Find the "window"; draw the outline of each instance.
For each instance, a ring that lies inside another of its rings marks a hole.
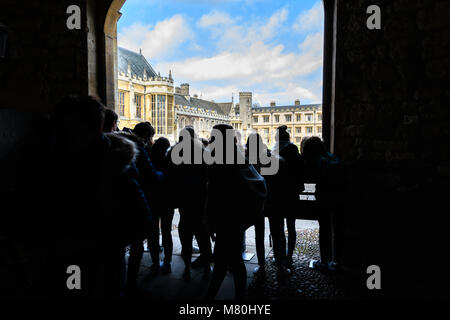
[[[287,122],[291,122],[291,119],[292,121],[291,115],[284,115],[286,123]]]
[[[301,137],[296,137],[295,139],[296,143],[300,143],[301,141]]]
[[[254,115],[253,120],[254,123],[258,123],[258,118],[259,117],[255,116]]]
[[[313,128],[311,127],[306,127],[306,130],[307,134],[312,134],[313,132]]]
[[[296,129],[296,133],[299,134],[301,134],[301,127],[297,127]]]
[[[157,117],[156,114],[156,95],[152,95],[151,98],[151,122],[154,122],[155,122]],[[152,123],[154,124],[156,123]]]
[[[322,134],[322,127],[317,127],[317,132],[318,134]]]
[[[286,132],[287,131],[290,135],[291,133],[291,128],[287,128]]]
[[[299,122],[301,121],[301,114],[296,114],[296,121]]]
[[[280,117],[279,115],[275,115],[275,122],[277,122],[278,124]]]
[[[121,116],[125,116],[125,93],[123,92],[119,92],[119,115]]]
[[[264,116],[264,122],[267,123],[269,122],[269,116]]]
[[[269,128],[265,128],[264,130],[264,134],[267,135],[269,134]]]
[[[167,96],[167,134],[171,134],[173,133],[174,125],[174,120],[173,115],[174,117],[173,103],[174,97],[172,96]]]
[[[136,118],[142,118],[142,96],[140,95],[135,95],[136,112]]]
[[[313,120],[313,114],[306,114],[306,121],[308,122],[312,122]]]
[[[158,95],[157,98],[157,134],[165,134],[165,122],[166,124],[165,118],[165,114],[166,96],[164,95]]]
[[[318,121],[322,121],[322,114],[320,113],[317,114],[317,119]]]

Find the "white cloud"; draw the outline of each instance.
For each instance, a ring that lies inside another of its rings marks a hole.
[[[210,31],[217,51],[195,56],[180,60],[171,61],[158,59],[162,62],[152,66],[157,70],[171,70],[177,83],[187,82],[191,84],[191,94],[197,94],[208,100],[223,101],[230,101],[232,91],[237,102],[239,91],[254,91],[254,101],[266,107],[273,99],[279,104],[292,104],[296,98],[309,103],[320,102],[322,92],[321,85],[317,83],[319,71],[323,62],[323,27],[319,26],[317,10],[324,11],[317,5],[301,14],[297,20],[308,21],[308,30],[303,23],[296,27],[296,31],[304,32],[304,40],[288,52],[285,47],[276,40],[281,30],[286,31],[286,23],[289,13],[287,9],[283,8],[273,13],[268,19],[251,22],[216,10],[202,16],[197,22],[197,27]],[[136,24],[124,30],[119,36],[119,44],[136,51],[142,48],[144,54],[154,62],[156,58],[165,56],[189,39],[195,37],[182,16],[177,15],[157,23],[154,27]],[[205,52],[201,42],[202,48],[192,40],[187,46],[191,51]],[[290,32],[295,27],[289,24]]]
[[[273,37],[281,26],[286,20],[288,16],[288,10],[284,8],[283,8],[274,13],[270,18],[267,24],[264,25],[259,28],[258,33],[262,34],[261,35],[261,38],[265,39],[269,39]]]
[[[229,15],[229,14],[222,12],[218,11],[214,11],[208,14],[204,14],[197,23],[198,26],[202,28],[207,28],[213,26],[222,25],[228,25],[233,23],[234,21]]]
[[[265,22],[258,21],[236,24],[244,19],[241,17],[231,17],[226,13],[214,11],[201,17],[197,24],[200,27],[209,29],[211,32],[212,38],[217,40],[216,45],[219,50],[232,50],[234,51],[243,50],[254,43],[261,41],[266,41],[275,37],[281,29],[288,16],[288,10],[283,8],[273,13]]]
[[[321,98],[321,92],[314,92],[295,83],[287,83],[282,90],[276,91],[264,92],[256,91],[253,96],[253,101],[258,103],[262,106],[269,106],[271,101],[275,101],[277,105],[293,105],[295,99],[300,99],[302,104],[305,104],[304,100],[316,102],[319,102]]]
[[[231,96],[234,92],[235,103],[236,101],[237,93],[243,89],[233,85],[220,86],[216,85],[202,85],[194,84],[190,89],[191,95],[196,94],[207,100],[215,100],[216,102],[227,101],[231,101]]]
[[[271,101],[276,101],[277,105],[283,105],[294,104],[294,99],[301,99],[302,104],[309,102],[320,102],[321,96],[321,87],[319,90],[315,91],[303,87],[297,83],[289,82],[291,83],[285,83],[277,89],[278,88],[271,88],[267,90],[261,88],[253,91],[253,103],[258,103],[262,106],[268,106]],[[234,85],[219,86],[217,85],[195,85],[190,88],[191,95],[196,94],[207,100],[215,100],[216,102],[227,101],[231,101],[231,94],[234,93],[234,100],[236,104],[239,100],[238,92],[243,91],[242,87]]]
[[[314,4],[314,5],[311,9],[301,12],[298,16],[293,26],[293,29],[298,32],[303,33],[310,31],[316,31],[323,30],[324,20],[324,13],[323,4],[319,1]]]
[[[215,81],[220,80],[233,81],[238,84],[243,85],[249,85],[280,80],[284,81],[292,79],[296,77],[308,75],[317,70],[322,66],[322,54],[323,38],[322,33],[318,33],[306,38],[304,42],[299,45],[300,53],[284,53],[284,45],[269,45],[260,41],[253,44],[245,50],[241,51],[225,51],[211,57],[197,57],[191,58],[181,61],[169,62],[165,62],[158,65],[156,69],[165,70],[174,70],[178,77],[192,81]]]
[[[193,34],[182,15],[174,15],[173,17],[160,21],[153,27],[149,25],[144,25],[138,22],[124,29],[119,35],[119,45],[127,48],[138,52],[141,47],[144,54],[148,58],[153,59],[167,55],[170,51],[175,49],[187,40],[192,39]]]

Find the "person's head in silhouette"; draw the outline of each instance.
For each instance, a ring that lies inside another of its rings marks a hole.
[[[257,133],[252,133],[248,136],[246,144],[246,153],[248,157],[250,151],[251,152],[257,152],[258,158],[263,153],[267,152],[267,147],[264,143],[262,137]]]
[[[220,134],[222,138],[222,146],[224,159],[226,159],[227,147],[228,146],[232,145],[234,149],[234,154],[236,154],[237,144],[237,138],[235,132],[235,131],[231,125],[225,124],[218,124],[213,127],[213,130],[211,134],[210,144],[214,143],[216,134]],[[232,133],[231,134],[227,134],[231,129]],[[212,154],[215,154],[215,151],[213,150]],[[232,139],[231,141],[229,140]]]
[[[258,149],[266,147],[265,146],[265,145],[262,138],[259,133],[252,133],[248,136],[246,144],[246,148],[248,151],[249,147],[250,141],[256,141]]]
[[[189,125],[180,130],[179,140],[180,142],[183,141],[183,136],[189,136],[191,140],[192,139],[195,139],[196,137],[195,131],[193,127]]]
[[[159,137],[154,143],[151,149],[150,150],[150,157],[153,163],[157,166],[163,162],[165,158],[167,150],[169,149],[170,145],[170,143],[168,139],[164,137]]]
[[[326,152],[325,146],[323,142],[320,137],[314,136],[306,138],[302,144],[302,153],[305,157],[309,158],[313,158],[319,156],[324,155]]]
[[[143,122],[139,123],[134,127],[133,132],[137,137],[141,139],[141,140],[144,145],[148,145],[152,144],[152,140],[155,133],[154,129],[149,122]]]
[[[283,126],[278,127],[276,133],[276,137],[275,135],[276,140],[281,142],[282,141],[290,141],[290,135],[288,131],[286,130],[288,129],[286,125],[281,125]]]
[[[105,113],[104,127],[103,131],[106,133],[117,131],[118,129],[117,124],[118,126],[118,116],[114,111],[114,110],[106,108]]]
[[[201,138],[201,141],[203,145],[205,148],[209,145],[209,141],[207,139],[203,138]]]
[[[73,149],[77,148],[81,149],[89,145],[90,142],[98,138],[102,133],[104,124],[105,108],[103,104],[97,99],[90,96],[82,97],[78,95],[68,95],[56,106],[53,116],[55,135],[61,147]]]

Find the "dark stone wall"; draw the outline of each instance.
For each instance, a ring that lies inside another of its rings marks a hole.
[[[6,58],[0,60],[0,158],[25,134],[30,131],[31,125],[45,118],[45,113],[52,110],[53,106],[64,96],[71,93],[80,94],[97,93],[98,83],[104,82],[104,67],[102,63],[104,46],[102,40],[105,17],[112,0],[25,0],[21,1],[11,0],[1,0],[0,5],[0,23],[8,27],[8,37]],[[68,16],[66,12],[68,5],[78,5],[81,9],[81,30],[70,30],[65,26]],[[87,27],[89,18],[91,30]]]
[[[448,277],[444,267],[445,261],[448,257],[448,227],[450,175],[450,1],[399,0],[351,1],[340,0],[338,6],[336,62],[335,139],[335,151],[349,167],[350,186],[346,220],[346,259],[362,268],[371,264],[380,264],[382,272],[384,288],[381,292],[367,294],[383,296],[448,296]],[[367,7],[375,3],[381,7],[382,25],[380,30],[370,30],[366,28]]]
[[[86,0],[41,1],[31,0],[18,1],[8,0],[3,0],[0,5],[0,22],[7,26],[9,30],[6,59],[0,59],[0,92],[1,98],[0,109],[11,108],[25,110],[47,110],[66,93],[87,93],[87,39],[85,10]],[[66,10],[68,6],[73,4],[80,6],[82,19],[82,30],[68,30],[66,26],[67,17]]]
[[[360,272],[360,294],[378,297],[437,297],[448,296],[450,285],[447,267],[447,257],[450,174],[449,122],[450,114],[450,1],[436,0],[339,0],[337,18],[335,125],[335,152],[349,168],[349,187],[344,218],[345,244],[344,257],[347,264]],[[0,22],[10,28],[6,59],[0,59],[0,158],[45,115],[60,98],[69,93],[87,94],[89,90],[88,52],[87,15],[83,14],[82,30],[67,30],[66,25],[66,7],[77,3],[84,11],[89,0],[22,0],[0,0]],[[97,87],[100,97],[105,95],[104,44],[101,40],[104,19],[111,0],[96,0],[95,5],[96,38],[96,62]],[[380,265],[382,272],[382,291],[370,292],[365,288],[365,268],[371,264]],[[366,29],[367,7],[373,4],[380,5],[382,12],[382,30],[370,30]]]

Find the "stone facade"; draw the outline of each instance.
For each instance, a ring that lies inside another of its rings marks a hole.
[[[320,104],[304,105],[300,105],[300,100],[296,100],[294,105],[282,106],[276,106],[274,101],[271,106],[265,107],[252,108],[252,125],[253,131],[258,132],[268,146],[273,145],[277,126],[286,125],[290,134],[292,142],[299,146],[303,137],[310,136],[317,136],[322,137],[322,107]]]
[[[231,102],[218,103],[202,99],[195,94],[191,96],[188,82],[174,88],[174,80],[169,70],[169,77],[161,77],[151,66],[142,54],[130,51],[119,47],[118,101],[116,103],[116,111],[120,117],[119,128],[133,128],[138,122],[149,121],[155,127],[156,133],[155,138],[165,136],[172,142],[177,140],[180,129],[188,125],[193,126],[199,137],[208,139],[214,125],[221,123],[231,124],[241,135],[242,143],[245,143],[246,139],[251,132],[259,132],[267,145],[272,145],[274,132],[278,126],[286,124],[292,134],[292,141],[299,145],[303,136],[316,135],[321,136],[322,120],[321,105],[300,105],[300,100],[296,100],[295,104],[291,106],[269,107],[256,108],[252,106],[252,92],[239,92],[239,103],[234,104],[233,96]]]
[[[174,90],[173,81],[170,71],[168,77],[163,77],[155,72],[151,67],[141,52],[137,53],[121,48],[119,50],[118,100],[116,103],[116,111],[120,118],[119,128],[127,127],[132,129],[138,122],[148,121],[152,123],[155,128],[156,133],[155,137],[164,136],[173,137],[174,131]]]

